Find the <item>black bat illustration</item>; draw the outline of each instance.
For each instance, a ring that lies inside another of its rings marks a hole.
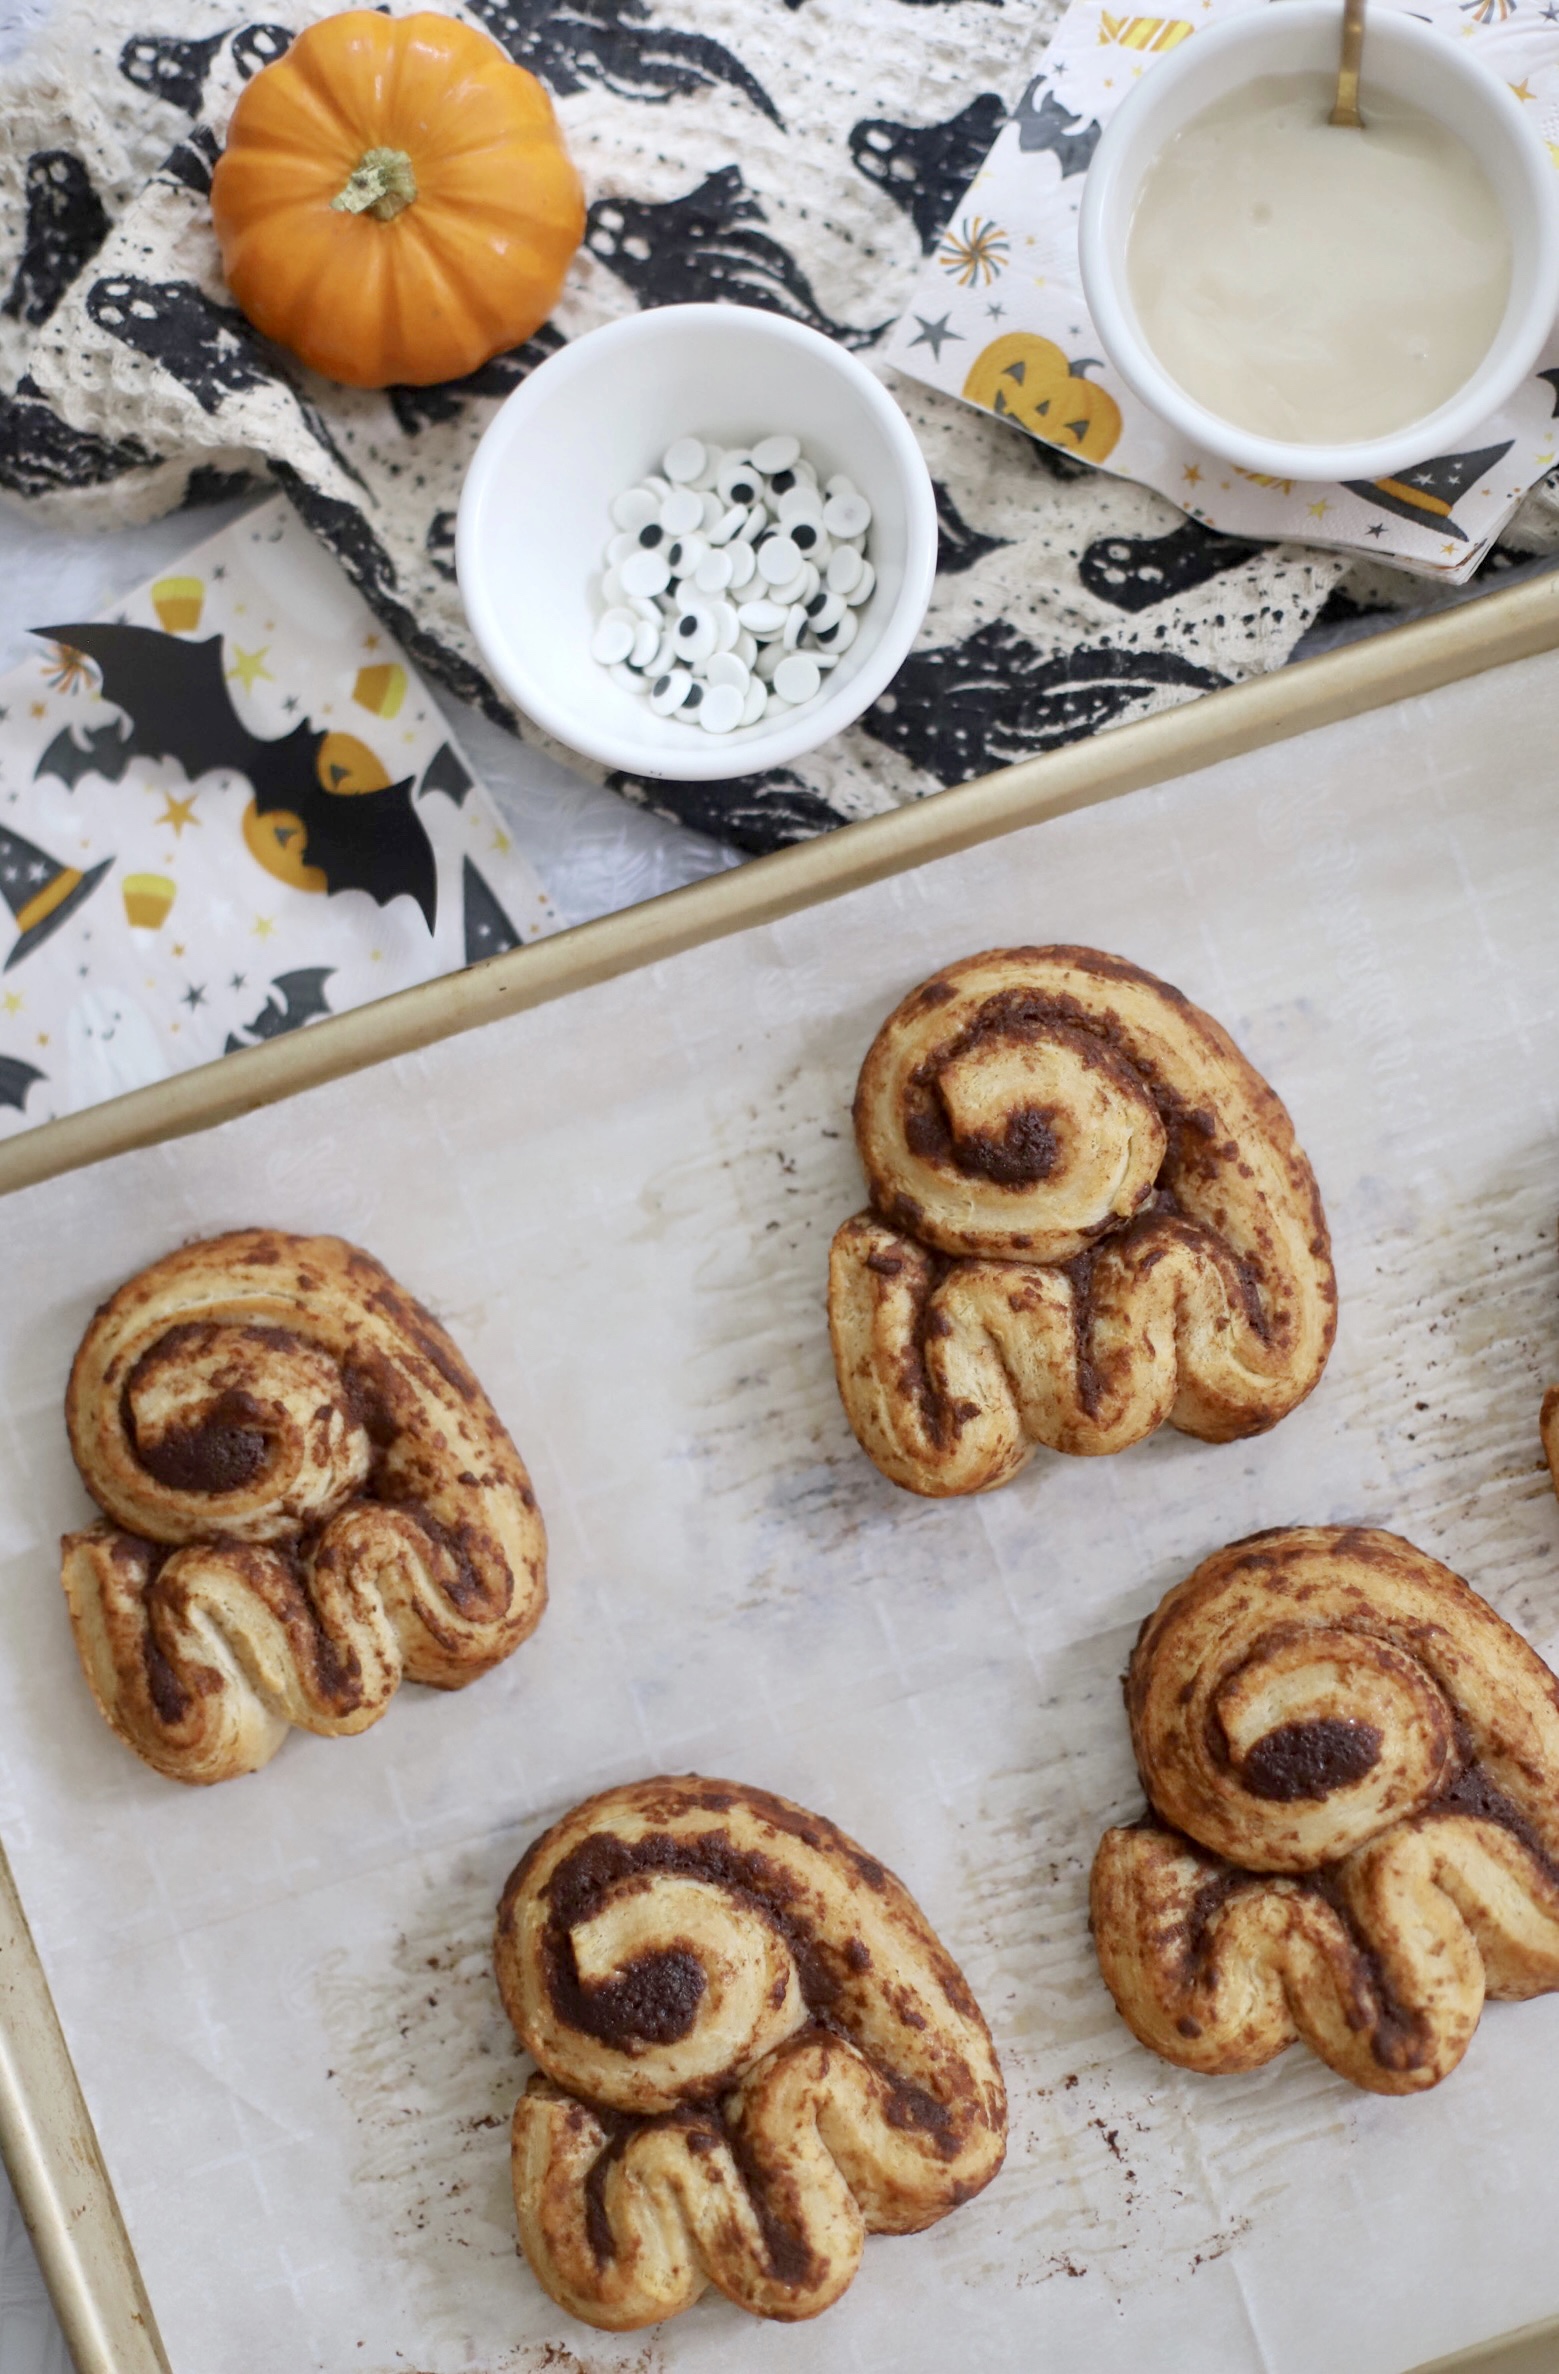
[[[280,739],[252,736],[236,714],[227,688],[220,635],[195,643],[143,627],[88,623],[45,627],[36,631],[87,655],[99,668],[104,698],[125,711],[127,726],[98,728],[84,753],[65,729],[53,739],[34,769],[73,784],[89,770],[117,782],[136,755],[179,764],[191,782],[214,769],[230,769],[250,782],[258,817],[279,816],[305,836],[303,849],[288,852],[324,874],[328,893],[364,889],[382,906],[401,893],[415,898],[432,933],[436,918],[437,880],[433,849],[412,804],[412,778],[370,792],[341,789],[331,783],[330,737],[305,722]]]
[[[1454,505],[1508,453],[1512,440],[1500,445],[1437,457],[1376,481],[1342,482],[1365,501],[1435,531],[1450,541],[1467,542],[1466,533],[1451,516]]]
[[[622,98],[659,104],[722,83],[738,90],[776,125],[782,121],[771,99],[741,61],[710,36],[652,25],[645,0],[514,0],[469,0],[470,12],[518,63],[530,69],[559,96],[571,96],[596,83]]]
[[[1222,534],[1190,519],[1172,532],[1152,538],[1105,538],[1088,545],[1081,557],[1078,574],[1089,591],[1123,611],[1134,613],[1202,584],[1260,550],[1260,545],[1248,539]]]
[[[739,166],[727,165],[712,171],[699,186],[679,198],[658,203],[616,197],[596,201],[589,210],[585,242],[590,251],[632,290],[641,306],[720,301],[743,303],[784,314],[857,349],[874,344],[890,324],[863,330],[835,322],[819,307],[807,275],[789,252],[765,232],[749,227],[766,219],[759,201],[747,191]]]
[[[109,229],[108,218],[83,161],[68,150],[35,151],[26,162],[26,237],[11,289],[0,308],[5,315],[37,327],[49,318],[65,291],[101,245]]]
[[[1003,619],[986,623],[960,643],[914,652],[861,722],[866,731],[944,784],[965,781],[1034,753],[1089,736],[1166,686],[1201,692],[1222,687],[1228,679],[1167,650],[1131,651],[1102,646],[1046,657]]]
[[[1037,109],[1033,99],[1043,77],[1034,77],[1020,101],[1014,117],[1019,125],[1020,151],[1052,151],[1058,158],[1062,180],[1086,172],[1101,135],[1101,127],[1097,119],[1084,125],[1083,116],[1070,114],[1047,88]]]
[[[84,730],[82,741],[76,742],[69,727],[62,728],[47,747],[35,767],[34,776],[51,775],[72,789],[86,776],[96,774],[114,782],[122,779],[127,761],[137,753],[129,747],[133,732],[129,722],[110,721],[99,728]]]
[[[247,1045],[260,1044],[303,1027],[306,1023],[331,1011],[324,994],[324,984],[333,974],[333,967],[295,969],[274,978],[270,985],[273,994],[252,1021],[240,1027],[243,1035],[228,1033],[223,1053],[237,1052]]]
[[[972,178],[1006,117],[1001,97],[989,92],[978,95],[963,110],[944,122],[918,126],[885,119],[868,119],[855,123],[849,135],[850,154],[859,170],[910,215],[924,252],[931,253],[957,200]]]
[[[1551,417],[1559,414],[1559,368],[1537,372],[1536,376],[1549,385],[1553,400]]]
[[[0,1056],[0,1105],[24,1111],[28,1094],[33,1086],[48,1075],[18,1058]]]
[[[985,534],[973,528],[963,519],[949,490],[942,482],[933,480],[938,526],[938,574],[960,574],[990,552],[1004,548],[1010,540]]]
[[[427,765],[418,788],[419,798],[435,791],[442,792],[458,807],[462,807],[475,782],[450,743],[446,741],[441,745]]]

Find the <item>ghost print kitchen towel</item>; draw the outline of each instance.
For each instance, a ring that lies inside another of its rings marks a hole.
[[[1403,580],[1298,542],[1262,544],[1187,519],[1164,500],[893,371],[886,342],[991,144],[1030,86],[1059,10],[1054,0],[467,0],[457,9],[548,85],[590,197],[587,237],[556,316],[533,340],[455,384],[369,393],[330,386],[254,335],[230,302],[208,222],[209,181],[236,95],[325,0],[276,0],[252,23],[209,0],[56,0],[47,33],[0,85],[0,489],[68,518],[136,519],[270,475],[413,661],[503,722],[523,729],[484,674],[454,587],[453,525],[463,471],[499,401],[561,343],[638,306],[716,299],[767,307],[838,339],[889,381],[919,437],[938,491],[942,568],[916,651],[860,724],[807,758],[736,781],[618,785],[627,795],[744,850],[768,850],[1284,663],[1332,596],[1380,607],[1421,597]],[[1559,514],[1538,502],[1522,514],[1522,550],[1559,541]]]
[[[555,926],[554,909],[461,756],[424,684],[290,506],[278,497],[212,539],[99,622],[41,621],[37,654],[0,681],[0,1137],[516,946]]]
[[[1073,0],[1036,73],[944,227],[886,352],[898,368],[1069,452],[1099,470],[1141,481],[1173,500],[1189,517],[1178,548],[1168,541],[1155,558],[1161,585],[1189,553],[1212,554],[1222,539],[1292,536],[1386,558],[1445,583],[1464,584],[1477,570],[1520,505],[1555,464],[1559,381],[1559,332],[1517,393],[1455,452],[1433,454],[1389,477],[1341,484],[1308,483],[1247,472],[1190,443],[1143,405],[1105,360],[1082,295],[1076,234],[1086,172],[1104,124],[1140,78],[1204,29],[1266,0],[1176,0],[1170,14],[1140,17]],[[1559,20],[1520,0],[1412,0],[1412,11],[1471,48],[1532,112],[1559,165]],[[1093,564],[1125,594],[1144,583],[1128,556],[1099,554]]]

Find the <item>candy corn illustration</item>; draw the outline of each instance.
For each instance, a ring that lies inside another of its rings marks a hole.
[[[204,590],[202,581],[194,576],[180,575],[166,577],[155,582],[151,589],[153,604],[163,629],[172,634],[191,632],[198,627],[202,615]]]
[[[162,927],[175,901],[177,885],[168,878],[147,873],[136,873],[125,876],[122,883],[122,897],[127,919],[132,927],[154,931]]]
[[[1142,51],[1161,53],[1175,47],[1192,33],[1193,25],[1187,20],[1118,16],[1101,11],[1099,40],[1101,45],[1114,44]]]
[[[406,671],[400,665],[391,663],[366,666],[358,671],[354,687],[354,700],[366,709],[387,720],[393,719],[401,707],[407,687]]]

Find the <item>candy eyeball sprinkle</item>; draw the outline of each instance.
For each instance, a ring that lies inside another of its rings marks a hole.
[[[659,513],[659,524],[668,535],[679,536],[696,529],[702,525],[703,507],[701,496],[689,488],[678,488],[662,502]]]
[[[851,488],[841,490],[830,495],[823,509],[823,523],[831,535],[841,541],[863,536],[871,524],[872,512],[864,497]]]
[[[830,591],[842,596],[848,595],[860,578],[865,564],[859,551],[852,545],[842,544],[833,551],[827,564],[826,579]]]
[[[671,573],[665,558],[658,552],[641,550],[624,562],[617,574],[624,592],[629,595],[648,598],[662,594],[671,582]]]
[[[727,504],[747,506],[757,499],[762,489],[762,473],[757,470],[751,455],[738,451],[725,454],[717,468],[714,485]]]
[[[637,486],[626,490],[615,499],[610,509],[611,518],[620,531],[635,534],[656,517],[658,507],[656,499],[645,487]]]
[[[753,446],[751,456],[754,465],[767,476],[786,475],[791,473],[801,451],[800,439],[792,434],[782,433],[769,435]]]
[[[876,587],[867,548],[872,522],[871,506],[847,474],[824,474],[794,433],[771,430],[745,446],[728,447],[691,433],[671,441],[655,470],[614,496],[590,649],[617,685],[684,732],[740,735],[813,702],[859,631],[860,614]]]
[[[705,448],[701,440],[691,435],[676,440],[667,450],[663,460],[664,475],[674,484],[686,484],[699,476],[703,470],[705,462]]]
[[[644,622],[638,621],[626,609],[614,608],[606,611],[596,626],[591,647],[593,657],[601,664],[609,667],[627,660],[635,645],[638,627]]]

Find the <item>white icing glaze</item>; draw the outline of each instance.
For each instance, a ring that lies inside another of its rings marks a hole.
[[[1128,236],[1127,275],[1142,330],[1159,361],[1187,393],[1224,419],[1254,433],[1301,442],[1339,442],[1388,433],[1432,413],[1470,377],[1491,345],[1505,308],[1511,269],[1510,230],[1479,163],[1458,137],[1424,111],[1388,93],[1364,91],[1364,132],[1330,126],[1331,77],[1303,74],[1260,78],[1215,102],[1167,143],[1144,177]]]

